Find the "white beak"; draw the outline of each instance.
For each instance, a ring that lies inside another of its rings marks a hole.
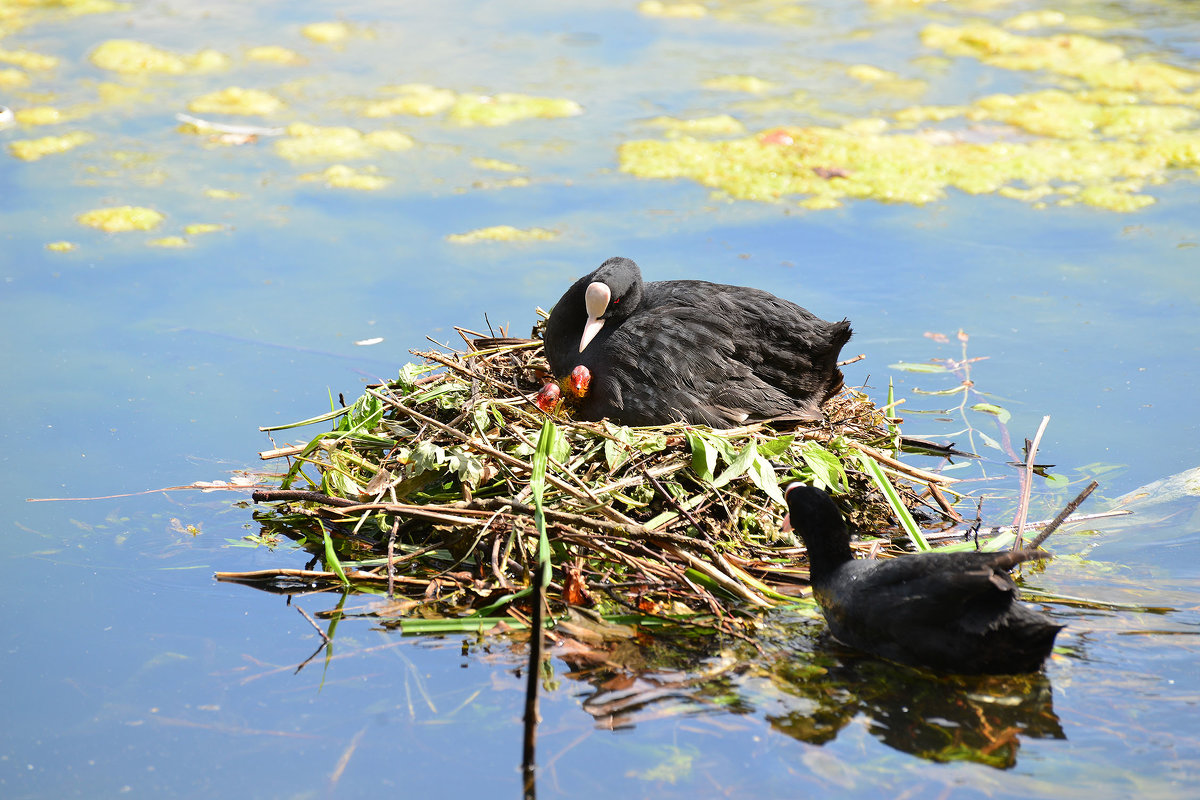
[[[586,347],[602,328],[604,324],[604,320],[600,318],[606,311],[611,298],[611,290],[606,284],[599,282],[592,282],[585,291],[585,306],[588,316],[580,341],[579,352],[583,352]]]

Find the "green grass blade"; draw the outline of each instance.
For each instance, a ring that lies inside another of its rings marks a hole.
[[[322,522],[317,520],[323,534],[326,566],[337,575],[344,586],[350,586],[350,583],[336,554],[330,535]]]
[[[921,533],[915,521],[903,503],[898,493],[877,462],[863,453],[859,453],[858,458],[864,469],[872,478],[918,551],[929,552],[931,548]]]

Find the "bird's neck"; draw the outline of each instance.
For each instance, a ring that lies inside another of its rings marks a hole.
[[[850,537],[844,526],[840,525],[837,531],[810,543],[806,543],[810,570],[810,578],[813,584],[819,584],[836,572],[839,567],[853,560],[853,554],[850,544]]]

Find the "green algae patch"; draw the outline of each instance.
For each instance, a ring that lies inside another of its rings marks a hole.
[[[331,165],[322,172],[305,174],[300,176],[301,181],[318,181],[324,183],[327,187],[365,191],[375,191],[385,188],[393,181],[389,178],[378,175],[373,167],[365,168],[361,170],[345,165]]]
[[[9,89],[22,88],[28,85],[30,80],[27,73],[15,68],[5,68],[0,70],[0,89]]]
[[[1019,35],[987,23],[971,23],[964,26],[930,25],[921,31],[921,40],[928,47],[939,49],[949,55],[974,57],[986,64],[1012,70],[1042,70],[1080,80],[1093,87],[1134,91],[1148,91],[1188,88],[1200,82],[1200,73],[1164,63],[1148,57],[1128,59],[1120,46],[1081,34],[1060,34],[1041,37]]]
[[[449,113],[450,120],[463,126],[500,126],[523,120],[537,118],[549,119],[574,116],[582,113],[582,107],[574,101],[567,99],[537,97],[514,93],[500,93],[495,95],[466,94],[458,96]]]
[[[921,205],[942,199],[951,188],[970,194],[997,193],[1035,203],[1057,196],[1064,205],[1079,202],[1116,211],[1130,211],[1154,201],[1136,191],[1140,185],[1125,182],[1160,178],[1169,169],[1200,167],[1200,136],[1194,132],[1172,132],[1144,141],[1119,141],[1039,139],[1032,141],[971,141],[944,130],[904,133],[821,127],[777,128],[754,136],[724,141],[706,141],[686,136],[673,141],[631,141],[619,149],[620,170],[643,178],[689,178],[734,198],[771,202],[792,199],[800,206],[817,209],[836,207],[848,198]]]
[[[1013,30],[1031,31],[1041,28],[1062,28],[1080,31],[1102,31],[1113,27],[1112,23],[1094,16],[1086,15],[1071,15],[1055,10],[1044,9],[1033,11],[1023,12],[1005,21],[1004,26]]]
[[[108,232],[148,231],[154,229],[163,222],[165,216],[156,210],[144,207],[130,206],[120,206],[93,210],[78,215],[76,219],[80,224]]]
[[[9,145],[9,150],[14,157],[26,161],[36,161],[46,156],[66,152],[84,144],[91,142],[95,138],[91,133],[77,131],[65,135],[13,141]]]
[[[210,188],[203,191],[204,196],[211,199],[224,200],[234,200],[242,198],[243,194],[237,191],[214,188]]]
[[[64,113],[61,109],[49,106],[35,106],[29,108],[19,109],[14,112],[15,120],[21,124],[31,126],[53,125],[77,117],[73,114]]]
[[[181,55],[145,43],[132,40],[109,40],[96,47],[90,55],[91,62],[99,68],[124,74],[144,74],[148,73],[169,74],[201,73],[223,70],[229,67],[230,61],[228,57],[214,50],[206,49],[192,55]]]
[[[391,130],[382,130],[366,133],[363,140],[370,146],[382,150],[397,152],[408,150],[415,146],[415,141],[409,136],[399,131]]]
[[[294,123],[286,128],[287,137],[275,141],[275,149],[278,154],[291,161],[332,160],[352,160],[371,157],[381,151],[399,151],[411,149],[415,144],[411,137],[397,131],[377,131],[365,134],[348,126],[321,127],[302,123]]]
[[[184,226],[184,233],[189,236],[200,235],[211,233],[220,232],[226,230],[226,226],[221,224],[213,223],[194,223]]]
[[[269,115],[282,110],[285,106],[284,102],[268,92],[256,89],[246,89],[238,87],[230,87],[225,89],[203,95],[189,102],[188,109],[196,113],[219,113],[241,115]]]
[[[70,252],[76,250],[78,246],[74,243],[69,241],[56,241],[48,243],[44,246],[46,250],[53,252]]]
[[[447,110],[453,106],[457,97],[454,91],[435,87],[427,84],[403,84],[384,88],[385,92],[396,96],[368,102],[362,109],[363,116],[375,118],[400,115],[431,116]]]
[[[547,241],[556,239],[560,236],[556,231],[540,228],[519,229],[508,225],[500,225],[473,230],[465,233],[448,235],[445,240],[457,244],[470,244],[485,241],[519,242],[538,241]]]
[[[724,75],[703,81],[701,85],[705,88],[710,90],[748,93],[753,94],[761,94],[774,89],[774,84],[769,81],[752,76],[744,75]]]
[[[1060,138],[1087,138],[1096,136],[1140,138],[1150,133],[1182,129],[1194,124],[1200,117],[1200,112],[1187,107],[1121,102],[1122,97],[1104,98],[1118,101],[1113,103],[1090,101],[1085,94],[1074,94],[1058,90],[1048,90],[1022,95],[994,95],[979,99],[966,114],[967,118],[976,121],[986,119],[1013,125],[1031,133]]]
[[[11,64],[29,71],[43,71],[55,68],[59,62],[59,58],[22,49],[14,50],[0,49],[0,63]]]
[[[920,96],[927,90],[928,86],[924,80],[905,78],[891,71],[865,64],[859,64],[846,67],[846,75],[878,91],[897,96]]]
[[[475,157],[471,159],[471,165],[477,168],[500,172],[513,173],[520,172],[524,169],[519,165],[493,158]]]
[[[176,235],[169,236],[151,239],[146,242],[147,246],[170,249],[182,249],[191,247],[192,245],[185,237]]]
[[[699,19],[708,15],[708,9],[703,5],[699,3],[682,1],[678,2],[662,2],[662,0],[643,0],[637,6],[638,12],[646,16],[673,19]]]
[[[251,47],[246,53],[246,58],[251,61],[288,66],[303,66],[308,60],[295,51],[282,46],[272,45]]]
[[[685,134],[694,135],[733,135],[745,132],[745,127],[740,121],[729,115],[715,115],[713,116],[690,119],[680,119],[664,116],[655,117],[647,121],[647,125],[665,129],[668,136],[676,136]]]
[[[342,44],[354,34],[354,28],[347,23],[340,21],[333,22],[321,22],[307,24],[301,28],[301,34],[312,41],[323,44]]]

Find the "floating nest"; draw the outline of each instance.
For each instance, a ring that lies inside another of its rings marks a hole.
[[[779,532],[785,508],[781,488],[794,480],[828,487],[853,527],[903,542],[897,519],[909,513],[928,528],[961,522],[940,489],[951,480],[895,460],[901,439],[896,425],[862,393],[847,388],[826,404],[824,421],[807,427],[775,428],[762,424],[720,431],[683,424],[638,428],[571,420],[568,410],[542,411],[533,401],[548,372],[540,339],[490,338],[459,328],[465,348],[415,353],[425,363],[405,365],[395,381],[368,387],[359,399],[317,418],[270,430],[333,423],[305,443],[275,448],[261,457],[288,460],[277,489],[255,491],[254,500],[269,505],[256,515],[267,537],[300,539],[315,556],[308,569],[218,575],[288,593],[345,585],[392,598],[380,615],[408,630],[458,630],[527,625],[539,543],[531,478],[540,440],[546,466],[542,500],[551,571],[546,597],[551,614],[582,608],[608,620],[686,620],[731,630],[753,609],[809,602],[804,548],[788,533]]]

